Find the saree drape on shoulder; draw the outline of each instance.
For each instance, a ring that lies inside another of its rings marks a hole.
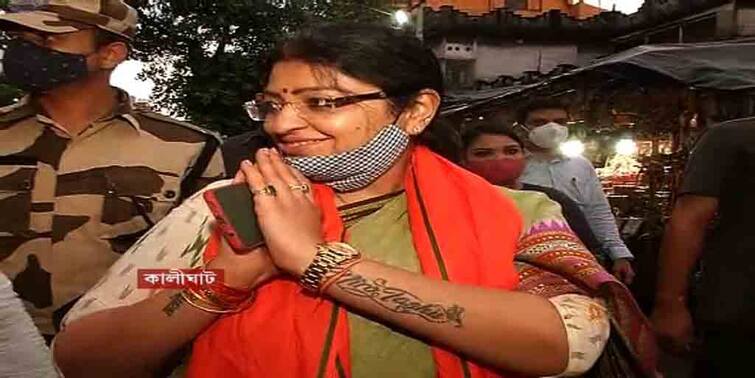
[[[508,194],[518,205],[524,217],[526,231],[520,240],[515,260],[520,279],[518,290],[549,298],[567,294],[579,294],[591,297],[601,297],[605,302],[611,315],[612,327],[611,341],[606,347],[606,352],[587,376],[627,378],[638,376],[654,377],[656,372],[657,344],[648,320],[641,311],[628,288],[602,267],[571,230],[561,216],[557,207],[548,202],[538,201],[533,193],[507,190]],[[538,214],[538,219],[530,219],[530,214]],[[611,367],[605,366],[608,359],[612,359]],[[569,327],[569,321],[565,318],[565,325]]]

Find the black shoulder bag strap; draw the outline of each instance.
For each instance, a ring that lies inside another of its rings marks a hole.
[[[209,135],[194,165],[191,170],[183,180],[180,188],[181,194],[177,202],[177,205],[193,194],[198,190],[198,181],[203,173],[204,173],[218,148],[219,142],[214,136]]]

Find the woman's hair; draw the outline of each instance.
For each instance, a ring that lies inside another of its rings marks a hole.
[[[462,142],[463,150],[466,150],[479,136],[486,134],[501,135],[506,136],[514,140],[520,147],[524,148],[524,144],[522,138],[513,131],[512,127],[493,120],[486,120],[482,121],[477,121],[464,127],[464,131],[462,133]]]
[[[318,25],[302,30],[291,38],[282,42],[272,53],[267,62],[265,80],[269,80],[269,74],[275,64],[282,61],[298,60],[317,66],[334,69],[359,80],[380,87],[389,97],[397,113],[409,103],[420,90],[432,89],[442,96],[444,92],[443,77],[439,62],[432,51],[422,45],[421,41],[406,32],[379,25],[347,23],[335,23]],[[425,138],[420,135],[420,142]],[[433,128],[428,126],[426,132]]]

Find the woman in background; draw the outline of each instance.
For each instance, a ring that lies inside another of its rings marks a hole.
[[[570,227],[590,251],[603,263],[608,261],[604,253],[600,242],[592,231],[579,205],[563,193],[555,189],[523,183],[519,179],[526,167],[526,158],[524,144],[519,136],[508,127],[503,124],[488,120],[476,122],[463,129],[462,140],[461,162],[463,166],[484,178],[494,185],[507,187],[511,189],[541,192],[560,205],[564,216]]]

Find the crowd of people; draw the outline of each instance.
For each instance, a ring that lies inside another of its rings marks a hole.
[[[445,83],[438,59],[414,37],[389,27],[345,23],[313,25],[282,41],[267,59],[264,89],[243,107],[258,129],[224,141],[200,128],[132,106],[128,94],[109,85],[110,73],[127,58],[137,25],[136,11],[121,0],[57,2],[0,15],[0,27],[13,37],[2,60],[7,80],[31,93],[17,104],[0,110],[0,348],[0,377],[134,377],[151,376],[228,377],[490,377],[523,376],[654,377],[660,374],[655,334],[670,352],[685,353],[695,348],[688,298],[688,279],[702,253],[706,225],[719,213],[721,227],[707,264],[699,376],[716,377],[739,371],[751,341],[753,305],[736,299],[753,289],[745,216],[753,201],[733,182],[753,168],[748,120],[716,127],[695,152],[662,251],[655,328],[640,310],[627,286],[633,282],[632,254],[623,243],[594,168],[587,159],[562,156],[557,147],[567,139],[569,114],[564,104],[533,100],[511,125],[491,119],[463,125],[461,163],[453,164],[433,147]],[[231,247],[204,199],[205,192],[233,184],[248,186],[264,244],[247,251]],[[141,270],[197,269],[223,271],[223,281],[168,289],[139,289],[136,277]]]

